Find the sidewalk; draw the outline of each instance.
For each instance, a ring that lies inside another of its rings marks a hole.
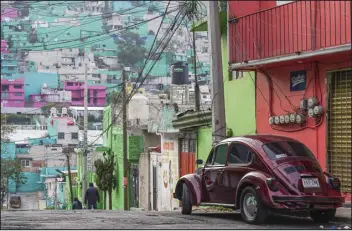
[[[351,208],[339,208],[336,213],[335,220],[337,221],[341,220],[342,222],[342,220],[348,222],[352,223],[351,222]]]

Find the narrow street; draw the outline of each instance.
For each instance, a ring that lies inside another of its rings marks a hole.
[[[243,222],[239,213],[201,212],[196,211],[191,215],[182,215],[180,211],[160,212],[116,211],[106,211],[100,210],[90,211],[86,210],[76,211],[60,211],[56,210],[34,211],[26,211],[21,210],[17,211],[1,211],[1,229],[91,229],[185,229],[335,229],[344,229],[345,226],[351,227],[351,222],[348,218],[340,219],[338,216],[335,221],[321,227],[322,224],[316,224],[307,218],[298,218],[279,216],[270,217],[266,223],[258,226],[254,225],[249,225]]]

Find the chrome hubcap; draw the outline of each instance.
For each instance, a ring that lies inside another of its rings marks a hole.
[[[253,194],[249,193],[247,194],[246,194],[244,199],[243,206],[243,210],[246,216],[249,220],[253,220],[255,217],[257,213],[257,202]]]

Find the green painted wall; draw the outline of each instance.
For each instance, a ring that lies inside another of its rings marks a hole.
[[[233,132],[233,136],[248,135],[256,133],[255,109],[255,75],[253,72],[249,73],[243,73],[243,78],[229,80],[228,63],[227,33],[223,33],[221,38],[222,56],[223,69],[224,83],[224,92],[226,124],[227,128],[231,128]]]
[[[123,155],[122,130],[118,125],[113,126],[104,134],[103,138],[104,146],[111,149],[111,154],[115,155],[116,164],[117,186],[112,193],[112,210],[119,210],[124,208],[124,199],[123,176]],[[128,163],[138,163],[139,159],[139,155],[144,149],[144,136],[128,136]],[[103,128],[104,130],[110,125],[111,121],[111,106],[106,106],[104,113],[104,117]],[[108,203],[109,199],[108,194],[105,201],[106,205],[106,208],[108,208]]]
[[[228,50],[226,24],[227,24],[226,15],[221,15],[220,20],[220,25],[222,29],[221,41],[223,72],[224,89],[225,111],[227,129],[232,129],[233,133],[233,136],[256,134],[255,109],[255,73],[243,73],[243,78],[229,80],[228,61]],[[197,159],[201,159],[205,162],[211,149],[212,143],[212,127],[202,127],[198,129],[197,136]],[[206,22],[199,25],[197,31],[207,31]]]
[[[197,159],[202,159],[203,161],[204,164],[210,152],[212,145],[212,127],[200,127],[197,132]],[[198,165],[199,168],[202,165]]]

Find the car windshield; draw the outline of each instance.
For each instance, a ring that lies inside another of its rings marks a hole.
[[[296,157],[304,157],[316,160],[312,152],[304,145],[302,143],[289,141],[278,141],[280,142],[275,142],[264,144],[263,147],[264,150],[271,160],[276,160],[281,158],[298,156]]]

